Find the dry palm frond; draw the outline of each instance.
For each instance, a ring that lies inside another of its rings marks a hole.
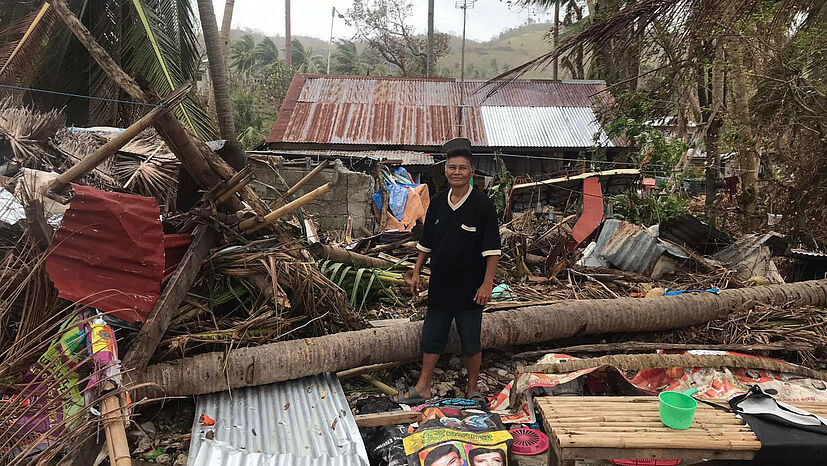
[[[198,351],[217,345],[240,345],[261,344],[289,338],[316,336],[344,330],[365,328],[364,320],[350,308],[345,293],[319,271],[315,263],[299,261],[280,251],[238,246],[218,250],[205,262],[209,265],[202,269],[193,289],[184,301],[166,334],[161,346],[167,347],[167,353],[158,355],[163,359],[173,353],[178,356],[185,352],[191,353],[199,345]]]
[[[18,162],[26,167],[50,170],[56,168],[55,152],[48,141],[65,125],[65,119],[62,114],[54,110],[44,114],[37,112],[30,108],[12,106],[11,98],[0,101],[0,135],[10,143],[14,158]]]
[[[770,343],[797,344],[812,347],[813,351],[799,351],[794,353],[798,362],[811,367],[819,367],[818,362],[823,360],[827,347],[827,310],[819,307],[786,305],[780,306],[750,303],[726,317],[703,325],[664,333],[650,334],[654,341],[668,341],[677,343],[722,344],[766,344]]]

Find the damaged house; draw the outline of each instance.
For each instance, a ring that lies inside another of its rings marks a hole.
[[[582,172],[584,160],[592,159],[597,145],[605,154],[606,160],[612,160],[625,150],[622,141],[609,138],[598,121],[599,110],[612,102],[604,81],[582,80],[563,81],[543,80],[519,80],[493,87],[485,85],[485,81],[458,81],[452,78],[414,78],[299,74],[294,77],[270,135],[253,157],[262,165],[282,160],[305,165],[306,172],[310,162],[337,158],[350,170],[374,173],[376,162],[404,166],[414,183],[427,184],[432,193],[443,185],[440,146],[451,138],[466,137],[471,140],[478,183],[488,187],[504,167],[517,178],[536,180]],[[272,177],[272,170],[262,167],[257,173],[264,184]],[[354,196],[363,196],[366,204],[371,193],[345,193],[351,204],[356,202]],[[350,205],[353,218],[364,218],[364,211]]]

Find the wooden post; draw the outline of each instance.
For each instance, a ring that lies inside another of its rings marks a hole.
[[[107,450],[111,466],[131,466],[131,457],[128,445],[124,424],[124,420],[119,398],[116,394],[110,394],[102,399],[100,403],[103,423],[105,431]],[[116,387],[110,380],[104,383],[104,390],[111,390]]]
[[[303,186],[329,165],[329,161],[325,160],[287,190],[284,194],[271,204],[271,208],[277,208],[279,207]]]
[[[376,175],[379,181],[380,185],[380,191],[382,196],[383,202],[382,209],[380,210],[379,229],[379,233],[383,233],[381,232],[384,231],[386,225],[388,210],[389,212],[389,197],[388,192],[385,185],[381,168],[382,164],[377,162],[376,171]]]
[[[332,183],[327,183],[321,186],[293,201],[281,207],[261,218],[257,218],[246,220],[240,223],[240,227],[243,232],[248,234],[253,233],[263,228],[272,224],[281,217],[290,213],[308,203],[328,193],[332,187]]]
[[[68,28],[85,47],[90,53],[95,60],[107,74],[122,89],[133,98],[142,101],[146,101],[146,96],[135,80],[125,73],[100,45],[82,23],[70,10],[64,0],[50,0],[53,8]]]
[[[151,125],[165,112],[167,108],[174,105],[184,97],[191,88],[192,84],[188,83],[174,91],[158,106],[103,145],[91,155],[81,160],[60,175],[51,182],[49,189],[59,194],[68,187],[69,183],[90,172],[107,159],[112,156],[126,144]]]
[[[217,240],[217,232],[206,226],[202,225],[197,228],[192,242],[162,294],[146,321],[141,328],[133,346],[123,360],[124,376],[134,380],[138,378],[157,348],[172,319],[193,283],[200,269],[210,250]]]

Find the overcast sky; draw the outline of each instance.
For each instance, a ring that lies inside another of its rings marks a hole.
[[[468,11],[467,38],[479,41],[487,40],[496,35],[504,29],[522,24],[531,15],[538,21],[550,21],[553,15],[533,8],[529,9],[508,6],[507,1],[495,0],[478,0],[473,8]],[[329,40],[330,32],[331,7],[335,7],[344,14],[352,4],[352,0],[292,0],[291,5],[292,24],[291,31],[293,35],[312,36],[325,40]],[[233,17],[233,27],[257,29],[269,35],[283,35],[285,26],[284,14],[285,0],[236,0]],[[462,30],[462,11],[455,8],[456,0],[435,0],[435,30],[460,35]],[[412,0],[414,7],[414,15],[411,21],[422,34],[427,30],[427,0]],[[344,24],[344,20],[337,18],[334,27],[334,38],[350,38],[354,32]],[[225,0],[214,0],[215,10],[219,26],[223,15]]]

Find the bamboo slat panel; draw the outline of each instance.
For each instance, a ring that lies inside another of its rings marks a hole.
[[[746,424],[734,414],[718,410],[704,404],[699,404],[693,425],[688,430],[678,431],[665,426],[659,420],[658,397],[548,397],[536,398],[535,402],[541,412],[546,428],[556,447],[562,450],[571,449],[649,449],[729,451],[756,451],[760,449],[761,443]],[[827,402],[788,402],[793,405],[822,416],[827,416]]]

